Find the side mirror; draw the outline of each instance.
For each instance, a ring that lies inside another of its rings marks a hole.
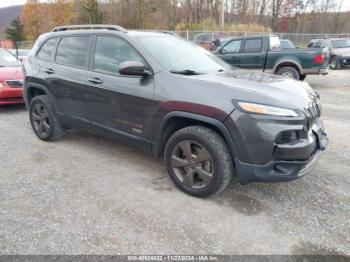
[[[151,75],[151,73],[142,62],[136,61],[127,61],[120,64],[118,70],[121,75],[138,76],[147,76]]]

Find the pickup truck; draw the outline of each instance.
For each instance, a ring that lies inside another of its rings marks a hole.
[[[213,53],[231,65],[247,69],[258,69],[264,72],[269,72],[298,80],[304,80],[307,74],[320,74],[324,75],[328,74],[329,68],[329,52],[326,48],[312,49],[299,49],[282,50],[280,40],[276,35],[265,35],[263,36],[254,36],[233,38],[216,50]]]

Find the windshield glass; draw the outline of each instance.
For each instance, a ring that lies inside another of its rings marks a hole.
[[[14,55],[2,49],[0,49],[0,67],[17,67],[21,66],[21,64],[16,58]]]
[[[160,64],[170,71],[180,71],[189,70],[198,73],[210,73],[228,69],[232,67],[231,66],[204,49],[187,41],[175,37],[167,36],[140,36],[139,40],[142,44],[157,60]]]
[[[343,40],[334,40],[330,41],[332,42],[332,47],[335,48],[343,48],[350,47],[350,39],[345,39]]]
[[[18,55],[21,56],[28,56],[29,52],[29,50],[18,50]]]

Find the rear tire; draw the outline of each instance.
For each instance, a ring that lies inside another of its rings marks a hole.
[[[279,69],[276,73],[278,75],[283,76],[287,78],[296,80],[300,80],[300,75],[298,71],[298,70],[293,67],[287,66],[288,67],[283,67]]]
[[[226,144],[222,137],[212,130],[208,128],[200,126],[188,126],[174,133],[170,138],[165,146],[164,157],[165,166],[168,174],[177,187],[187,194],[197,197],[206,197],[221,192],[230,182],[234,169],[233,164],[233,160]]]
[[[59,121],[54,111],[50,101],[46,95],[41,95],[33,98],[30,103],[29,107],[29,111],[30,121],[33,129],[38,138],[45,141],[52,141],[59,140],[64,135],[64,130]]]
[[[337,70],[341,69],[341,65],[339,57],[335,56],[334,55],[331,59],[331,69],[333,70]]]
[[[305,80],[307,75],[301,75],[300,77],[300,81],[304,81]]]

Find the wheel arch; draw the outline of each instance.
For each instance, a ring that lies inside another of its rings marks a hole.
[[[237,158],[237,151],[231,136],[225,125],[220,121],[214,118],[209,117],[192,113],[185,112],[179,111],[175,111],[167,114],[163,117],[160,123],[156,132],[155,139],[156,143],[154,144],[153,153],[156,157],[161,157],[166,144],[171,135],[175,132],[185,127],[192,125],[201,125],[210,128],[215,131],[221,136],[227,144],[230,152],[233,158]]]
[[[276,74],[280,68],[285,67],[294,67],[299,73],[301,75],[303,74],[303,70],[301,65],[296,61],[292,60],[282,60],[277,63],[276,64],[273,69],[274,74]]]
[[[46,87],[43,85],[35,83],[27,83],[29,84],[25,84],[25,86],[24,99],[27,106],[28,107],[29,107],[30,101],[35,97],[39,95],[47,95],[49,99],[51,102],[53,101],[53,97],[52,96]],[[56,110],[54,103],[53,102],[52,105]]]

